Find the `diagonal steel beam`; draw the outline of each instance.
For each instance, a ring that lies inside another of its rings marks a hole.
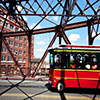
[[[0,75],[1,73],[1,59],[2,55],[1,57],[2,49],[2,33],[0,33]]]
[[[59,23],[63,25],[64,28],[66,24],[67,24],[68,20],[71,15],[71,14],[76,2],[76,0],[74,0],[73,1],[73,2],[71,6],[69,3],[70,2],[73,0],[71,0],[66,0],[63,12],[63,15],[66,11],[66,16],[62,16],[61,23]],[[63,19],[65,22],[63,24]],[[65,21],[64,18],[64,17],[66,17]]]
[[[36,28],[37,26],[38,25],[45,19],[47,15],[45,15],[33,28],[32,30],[34,30],[35,26]],[[63,0],[58,1],[58,3],[48,12],[48,16],[52,11],[52,10],[56,8],[56,6]]]
[[[86,0],[87,4],[89,4],[89,5],[93,11],[96,16],[97,13],[93,7],[90,3],[89,0]]]
[[[68,12],[68,14],[67,19],[66,19],[64,24],[62,25],[65,27],[71,14],[74,8],[76,1],[77,0],[73,0],[72,6],[70,8]]]
[[[37,73],[41,67],[41,66],[43,63],[48,53],[48,48],[50,48],[52,46],[58,35],[58,33],[56,33],[50,43],[48,47],[40,61],[37,67],[35,68],[35,72],[33,72],[32,77],[35,77]]]
[[[79,10],[81,15],[83,15],[83,12],[79,5],[76,3],[75,4]]]
[[[65,33],[64,31],[62,35],[62,36],[66,44],[71,44],[68,38]]]

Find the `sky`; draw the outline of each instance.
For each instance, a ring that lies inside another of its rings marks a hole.
[[[36,58],[41,58],[46,50],[55,33],[53,32],[50,33],[40,34],[34,36],[34,54]],[[65,30],[66,35],[70,41],[72,43],[70,44],[79,45],[88,45],[88,28],[86,27],[84,28],[79,28],[66,31]],[[30,28],[31,30],[34,27],[37,22],[41,20],[41,17],[35,16],[34,17],[30,16],[31,17],[27,16],[23,16],[24,18],[28,23],[28,25]],[[41,29],[47,27],[52,27],[57,25],[54,25],[51,23],[45,20],[39,24],[35,29]],[[61,18],[62,17],[54,16],[50,16],[46,17],[46,18],[54,22],[58,25],[59,25]],[[71,22],[71,23],[83,21],[88,19],[85,17],[78,17],[74,19]],[[81,5],[82,10],[85,6],[86,2],[86,0],[78,0],[78,4]],[[94,45],[100,45],[99,43],[100,41],[100,37],[99,35],[96,39],[95,37],[95,40],[93,44]],[[91,9],[90,7],[90,9],[85,11],[86,14],[93,14],[93,11]],[[73,14],[78,14],[79,10],[75,7],[75,9],[73,9]],[[57,46],[59,45],[58,38],[57,38],[54,44],[53,45],[53,46]],[[93,7],[96,9],[97,9],[99,5],[98,4],[100,3],[96,4]],[[94,1],[94,0],[90,0],[92,4]],[[62,44],[65,44],[63,40],[62,39]],[[93,35],[94,37],[95,33],[93,30]],[[46,59],[48,62],[48,55]],[[98,25],[93,26],[96,28],[97,26]],[[100,28],[98,32],[98,33],[100,32]],[[17,8],[20,9],[21,9],[21,7]]]

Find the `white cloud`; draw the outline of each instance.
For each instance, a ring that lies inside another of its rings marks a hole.
[[[21,11],[22,9],[22,7],[21,6],[17,6],[18,11]]]
[[[49,16],[44,17],[47,19],[48,17]]]
[[[55,21],[58,21],[58,16],[54,16],[51,18]]]
[[[42,38],[38,37],[40,36],[36,37],[37,40],[38,38],[38,40]]]
[[[35,27],[35,29],[39,29],[43,28],[39,25]],[[31,30],[35,25],[35,23],[33,23],[30,27]]]
[[[58,21],[58,16],[52,16],[54,17],[49,17],[49,21],[50,20]]]
[[[44,45],[46,43],[43,41],[37,41],[37,44],[40,45]]]
[[[23,18],[26,22],[27,20],[27,19],[24,15]]]
[[[35,50],[38,52],[43,52],[45,50],[41,48],[40,48]]]
[[[69,36],[69,40],[72,42],[73,42],[77,41],[80,37],[80,35],[78,34],[73,34],[73,33]]]

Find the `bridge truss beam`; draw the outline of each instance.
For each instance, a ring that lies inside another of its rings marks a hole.
[[[35,76],[36,74],[41,67],[41,65],[43,62],[48,52],[48,48],[52,46],[57,37],[59,37],[59,44],[61,44],[61,42],[62,38],[63,38],[66,44],[71,44],[71,43],[68,38],[65,31],[79,28],[88,27],[88,43],[89,45],[93,45],[94,39],[99,35],[100,35],[99,31],[100,17],[100,4],[99,6],[100,0],[96,0],[92,2],[89,0],[83,0],[83,6],[80,1],[81,0],[56,0],[56,3],[55,0],[41,0],[41,2],[40,2],[37,0],[14,0],[14,2],[11,2],[11,0],[0,0],[0,5],[2,5],[8,11],[6,12],[1,12],[0,14],[2,15],[6,15],[6,17],[4,19],[3,25],[1,29],[0,36],[0,63],[1,61],[1,51],[2,42],[4,42],[13,60],[19,69],[23,77],[25,76],[23,73],[22,68],[21,70],[20,66],[14,57],[14,56],[10,50],[10,48],[6,42],[5,43],[5,38],[8,37],[23,36],[27,36],[28,38],[28,60],[29,61],[28,66],[29,70],[27,70],[27,76],[30,77],[31,63],[30,65],[31,60],[31,56],[30,53],[32,52],[30,48],[31,48],[31,37],[32,35],[47,34],[52,32],[56,33],[55,34],[53,38],[45,52],[39,63],[32,76],[36,77]],[[8,15],[9,16],[13,16],[15,20],[22,29],[22,31],[14,32],[9,32],[5,33],[3,32],[4,26],[7,20]],[[28,23],[26,23],[23,17],[24,16],[30,16],[35,17],[33,16],[40,17],[39,21],[35,23],[35,26],[31,29],[29,28]],[[45,20],[53,24],[53,27],[47,27],[40,29],[35,29],[40,23],[44,21]],[[55,22],[47,18],[47,17],[51,17],[52,16],[60,17],[60,23],[58,24]],[[25,30],[22,26],[21,26],[16,17],[18,17],[23,21],[26,26]],[[86,19],[84,21],[82,20],[78,22],[69,23],[72,21],[76,18],[80,18],[78,17]],[[93,32],[95,32],[95,34],[93,37]],[[46,7],[44,6],[45,4],[46,6]],[[97,25],[97,27],[94,26]],[[37,8],[36,6],[37,4]],[[96,5],[96,9],[95,7]],[[0,64],[1,66],[1,62]],[[18,9],[19,8],[21,9]],[[90,13],[87,13],[88,12]]]

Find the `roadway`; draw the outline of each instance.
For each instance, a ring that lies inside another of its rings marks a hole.
[[[90,91],[85,90],[84,92],[79,90],[73,89],[69,89],[64,91],[64,93],[59,93],[55,90],[57,89],[49,90],[50,88],[50,86],[49,86],[47,81],[37,81],[27,80],[20,82],[20,80],[0,80],[0,100],[52,100],[50,99],[55,100],[100,100],[100,98],[99,93],[96,93],[89,90]]]

